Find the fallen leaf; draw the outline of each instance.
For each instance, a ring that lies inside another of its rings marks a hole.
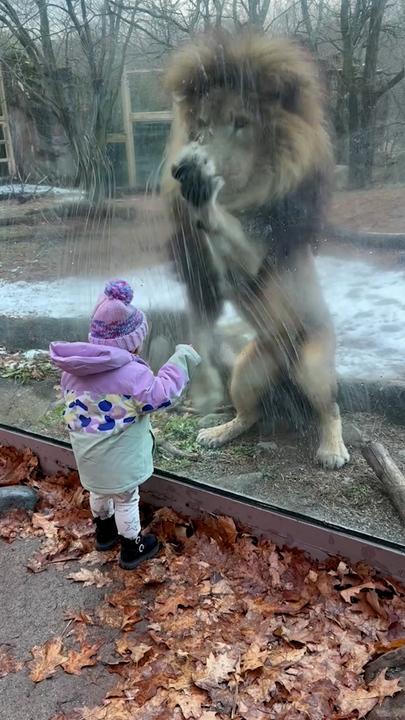
[[[58,539],[58,527],[56,526],[52,516],[48,517],[40,513],[34,513],[32,516],[32,524],[35,529],[40,529],[47,538],[54,541]]]
[[[405,637],[400,637],[388,642],[377,643],[374,647],[374,652],[377,654],[384,654],[393,650],[398,649],[405,646]]]
[[[134,607],[123,607],[122,610],[122,618],[120,627],[124,632],[128,632],[132,630],[137,623],[142,619],[139,613],[138,608]]]
[[[136,640],[131,640],[124,637],[116,640],[116,648],[118,653],[123,657],[127,656],[136,664],[140,662],[150,651],[152,648],[152,646],[140,643]]]
[[[192,679],[197,686],[203,689],[210,689],[217,686],[220,683],[229,680],[229,674],[235,671],[237,659],[225,653],[221,653],[216,656],[211,652],[206,661],[205,665],[202,665],[199,670],[193,673]]]
[[[38,459],[31,450],[27,448],[20,450],[10,446],[2,446],[0,458],[0,486],[4,486],[17,485],[22,483],[26,483],[36,474],[39,464]]]
[[[225,516],[205,516],[196,522],[196,528],[202,533],[206,534],[210,538],[214,539],[221,547],[228,548],[232,548],[235,544],[237,537],[237,532],[234,520],[232,518]]]
[[[103,706],[92,708],[81,708],[80,720],[134,720],[134,712],[130,702],[118,698],[116,699],[106,700]]]
[[[93,571],[84,568],[79,571],[71,574],[66,577],[77,582],[83,582],[84,587],[95,585],[98,589],[108,585],[112,583],[112,579],[97,569]]]
[[[16,660],[10,650],[9,645],[0,645],[0,678],[4,678],[9,674],[19,672],[23,666],[23,662]]]
[[[253,643],[242,657],[241,672],[244,673],[250,670],[255,670],[263,666],[268,656],[268,650],[261,650],[260,645]]]
[[[52,676],[60,665],[66,660],[66,656],[63,652],[63,644],[60,636],[47,641],[44,645],[33,647],[31,651],[34,659],[29,665],[31,670],[29,675],[32,681],[36,683]]]
[[[107,603],[104,603],[96,609],[96,615],[101,624],[110,627],[117,629],[121,627],[123,620],[123,615],[122,611],[112,607]]]
[[[387,669],[383,669],[379,674],[367,687],[361,687],[354,689],[342,687],[339,694],[338,702],[342,715],[349,715],[357,710],[359,718],[364,717],[380,702],[386,697],[390,697],[401,691],[400,681],[398,678],[391,680],[386,679],[385,674]]]
[[[103,565],[113,561],[116,557],[116,551],[106,552],[100,552],[96,550],[93,550],[81,556],[80,561],[79,559],[80,564],[99,565]]]
[[[374,591],[378,588],[379,589],[386,589],[381,583],[377,583],[373,581],[369,581],[359,585],[350,587],[342,590],[340,592],[341,597],[348,603],[352,602],[352,598],[356,598],[361,593],[365,590],[370,591]]]
[[[0,537],[7,542],[13,542],[16,538],[21,539],[31,534],[32,536],[32,529],[31,520],[28,513],[21,509],[14,509],[5,514],[0,517]]]
[[[292,665],[300,661],[306,654],[306,647],[295,648],[287,645],[278,647],[268,653],[268,660],[271,666],[275,667]]]
[[[94,621],[91,616],[83,611],[77,611],[79,612],[71,611],[66,611],[64,614],[64,619],[68,621],[79,623],[83,623],[86,625],[94,625]]]
[[[94,644],[92,645],[84,644],[80,647],[80,651],[75,649],[69,650],[65,661],[61,663],[62,667],[66,673],[70,674],[79,675],[83,667],[92,666],[97,664],[96,654],[101,644]]]
[[[160,601],[158,600],[155,605],[155,617],[159,618],[162,617],[166,618],[170,614],[175,615],[177,612],[179,607],[185,608],[194,607],[198,604],[199,596],[197,591],[194,589],[189,591],[180,591],[176,594],[167,598],[167,599]]]
[[[191,692],[177,692],[170,696],[169,697],[169,705],[174,708],[177,706],[180,708],[184,720],[198,720],[201,718],[203,711],[203,704],[206,704],[207,700],[207,694],[202,691]]]

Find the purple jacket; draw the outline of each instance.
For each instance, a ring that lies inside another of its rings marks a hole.
[[[179,397],[190,379],[190,370],[200,363],[200,357],[190,345],[178,345],[174,354],[155,376],[145,361],[120,348],[81,342],[74,343],[54,342],[50,346],[50,357],[52,362],[63,371],[61,385],[65,403],[64,419],[71,433],[83,432],[92,434],[105,433],[115,433],[123,430],[137,420],[141,415],[159,410],[170,406],[173,400]]]

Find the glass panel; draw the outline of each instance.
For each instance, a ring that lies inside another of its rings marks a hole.
[[[242,38],[230,53],[225,40],[214,53],[198,51],[194,40],[188,60],[178,63],[176,101],[190,104],[184,130],[170,159],[188,205],[172,251],[176,225],[161,184],[172,109],[156,67],[166,72],[174,48],[208,24],[226,25],[220,3],[207,19],[186,1],[183,6],[167,3],[167,18],[132,17],[129,3],[122,5],[122,24],[113,22],[116,3],[106,4],[102,14],[88,12],[91,35],[76,32],[78,25],[53,18],[52,42],[57,65],[46,53],[36,62],[38,27],[22,2],[15,4],[27,35],[15,32],[13,15],[2,55],[6,105],[13,145],[7,153],[14,181],[9,183],[9,164],[0,161],[0,360],[0,422],[53,437],[69,439],[56,391],[60,374],[50,365],[47,350],[51,340],[87,341],[91,311],[109,278],[123,277],[133,286],[135,306],[147,314],[150,331],[141,353],[156,373],[180,343],[191,343],[204,358],[190,388],[176,404],[150,416],[157,432],[156,468],[166,471],[377,539],[405,545],[405,529],[397,506],[363,455],[368,440],[381,442],[403,474],[405,469],[405,210],[404,86],[401,37],[390,30],[399,7],[387,5],[377,40],[367,11],[356,34],[348,36],[344,18],[348,6],[312,5],[304,19],[306,3],[270,7],[255,24],[267,30],[259,44],[274,43],[272,34],[294,36],[316,56],[328,99],[324,124],[316,70],[297,47],[279,45],[249,57]],[[328,144],[324,131],[328,119],[333,146],[335,190],[321,232],[316,231],[328,182]],[[351,456],[349,463],[341,440],[338,414],[332,403],[335,358],[344,441]],[[247,22],[251,3],[231,5],[239,23]],[[243,422],[215,432],[210,429],[235,418],[235,405],[241,409]],[[66,3],[78,16],[91,3]],[[324,302],[330,311],[336,336],[336,355]],[[341,468],[327,469],[316,461],[323,422],[323,439],[318,460]],[[23,36],[31,51],[18,46]],[[94,55],[82,42],[94,43]]]
[[[137,185],[142,188],[152,189],[156,189],[159,182],[162,168],[163,156],[164,150],[170,127],[169,123],[149,122],[140,122],[136,121],[133,125]]]
[[[111,165],[114,170],[114,175],[115,181],[118,187],[123,187],[128,186],[128,172],[126,152],[126,148],[125,143],[120,143],[108,143],[107,148],[108,158]]]
[[[162,87],[162,77],[161,72],[153,71],[140,71],[128,74],[128,80],[131,102],[131,107],[133,112],[141,112],[162,111],[167,109],[169,104],[168,99]]]

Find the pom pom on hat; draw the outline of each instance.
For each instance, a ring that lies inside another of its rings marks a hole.
[[[125,305],[129,305],[132,301],[133,297],[133,291],[129,284],[124,280],[111,280],[105,285],[104,293],[108,298],[122,301]]]

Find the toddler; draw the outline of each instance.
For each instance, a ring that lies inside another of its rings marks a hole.
[[[155,376],[145,361],[138,356],[148,331],[147,321],[143,313],[132,305],[133,293],[131,288],[123,279],[108,282],[92,314],[88,342],[53,342],[50,346],[50,356],[53,363],[63,371],[61,385],[65,403],[64,418],[68,428],[81,483],[90,493],[90,505],[96,527],[96,546],[98,550],[110,550],[119,540],[121,545],[120,566],[126,569],[134,569],[143,561],[156,555],[159,549],[159,544],[154,534],[141,535],[139,508],[139,486],[152,475],[154,441],[149,416],[152,412],[169,407],[174,399],[179,397],[190,379],[191,370],[200,363],[200,357],[190,345],[178,345],[174,354]]]

